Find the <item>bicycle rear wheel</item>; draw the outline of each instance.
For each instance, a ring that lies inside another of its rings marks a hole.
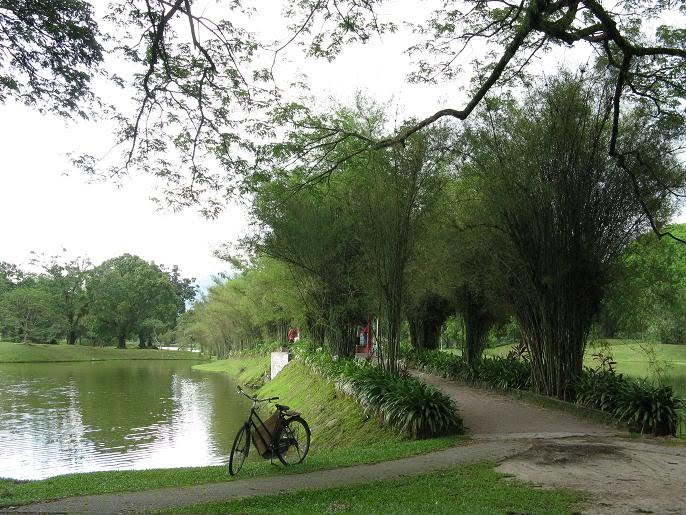
[[[276,449],[279,460],[285,465],[289,465],[301,463],[305,458],[309,450],[311,434],[309,427],[305,420],[299,417],[293,417],[286,422],[281,429],[277,437],[277,445]]]
[[[231,476],[235,475],[240,471],[249,451],[250,437],[248,426],[244,425],[237,434],[234,441],[230,455],[228,469]]]

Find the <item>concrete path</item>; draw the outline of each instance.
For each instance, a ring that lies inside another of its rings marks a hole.
[[[524,452],[532,447],[532,441],[543,439],[559,440],[565,437],[591,436],[598,437],[615,435],[617,431],[607,426],[583,420],[567,413],[539,407],[496,392],[459,385],[455,382],[424,374],[416,373],[421,379],[438,387],[456,401],[469,435],[477,439],[477,443],[452,448],[428,454],[370,465],[363,465],[309,473],[230,481],[223,483],[116,494],[78,497],[25,506],[0,512],[27,513],[135,513],[252,496],[366,483],[370,481],[424,473],[460,464],[488,460],[500,462]]]
[[[460,464],[486,460],[499,461],[523,451],[529,447],[525,442],[483,442],[472,445],[456,447],[428,454],[369,465],[363,465],[309,473],[267,477],[187,487],[171,488],[129,493],[100,495],[69,498],[57,501],[23,506],[6,512],[21,513],[136,513],[208,502],[222,501],[251,496],[361,484],[376,480],[395,478],[408,475],[419,474]]]
[[[416,371],[413,375],[425,382],[434,385],[453,399],[456,403],[465,425],[466,433],[475,438],[495,439],[568,437],[573,436],[608,436],[618,434],[619,430],[599,423],[580,418],[571,414],[557,410],[538,406],[492,390],[480,389],[463,385],[450,380]]]

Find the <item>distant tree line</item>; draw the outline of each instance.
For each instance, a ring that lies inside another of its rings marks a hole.
[[[181,277],[177,266],[167,269],[128,253],[94,266],[86,259],[63,259],[59,257],[34,260],[33,266],[40,271],[28,273],[12,263],[0,262],[0,339],[19,342],[54,343],[65,340],[67,344],[115,345],[123,349],[128,339],[136,338],[141,348],[152,347],[160,336],[174,329],[178,318],[186,309],[186,302],[193,300],[197,290],[192,279]]]
[[[581,369],[585,345],[594,326],[612,335],[638,332],[671,336],[681,342],[686,320],[682,311],[686,289],[682,243],[661,241],[649,234],[652,222],[664,226],[676,209],[673,192],[683,191],[686,182],[685,167],[671,147],[681,134],[655,119],[639,104],[619,120],[622,137],[614,143],[641,173],[632,178],[605,151],[615,135],[611,129],[612,97],[602,75],[561,73],[538,84],[520,101],[506,94],[488,99],[463,129],[437,124],[397,145],[355,155],[356,139],[341,138],[335,146],[319,145],[295,133],[271,150],[290,166],[252,177],[254,236],[242,242],[252,259],[234,279],[217,283],[184,319],[185,330],[219,355],[271,338],[284,340],[287,325],[295,324],[315,341],[339,355],[351,355],[357,338],[355,330],[371,316],[380,319],[379,350],[385,368],[396,370],[402,329],[406,327],[413,347],[436,349],[443,324],[456,314],[464,323],[465,354],[468,361],[479,360],[490,330],[514,320],[523,345],[529,349],[537,391],[564,398]],[[328,126],[345,127],[349,133],[375,140],[386,123],[384,109],[360,98],[354,108],[342,108],[307,125],[321,127],[323,142]],[[294,172],[291,165],[306,148],[308,155],[319,152],[320,173],[308,162]],[[329,166],[346,156],[333,173]]]

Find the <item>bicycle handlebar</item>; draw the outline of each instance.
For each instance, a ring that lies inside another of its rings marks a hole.
[[[242,389],[240,385],[237,385],[237,387],[238,393],[244,396],[249,399],[255,403],[260,402],[271,402],[277,400],[279,400],[279,397],[272,397],[268,398],[260,399],[255,396],[250,396]]]

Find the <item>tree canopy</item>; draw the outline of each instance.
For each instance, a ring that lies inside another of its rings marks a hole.
[[[272,168],[271,152],[287,153],[297,161],[315,161],[318,174],[336,169],[342,161],[370,149],[390,147],[443,118],[465,120],[495,88],[526,84],[530,73],[536,73],[535,57],[562,46],[583,47],[595,57],[594,66],[605,74],[611,96],[610,136],[605,148],[634,183],[634,194],[639,203],[645,202],[638,181],[643,163],[641,152],[621,146],[621,111],[639,106],[651,115],[646,122],[682,134],[686,126],[683,110],[686,79],[686,36],[682,28],[664,23],[666,13],[671,13],[670,20],[684,19],[684,3],[671,0],[638,1],[628,0],[608,6],[595,0],[526,0],[518,4],[501,0],[445,1],[412,28],[421,40],[408,49],[418,65],[409,75],[412,81],[439,84],[466,73],[473,81],[465,105],[458,105],[458,90],[448,98],[448,105],[421,119],[402,123],[373,137],[333,123],[289,83],[284,87],[274,72],[274,62],[291,46],[302,45],[305,58],[334,59],[347,45],[368,43],[386,32],[397,30],[400,23],[415,21],[384,13],[389,1],[305,0],[284,3],[281,41],[264,41],[264,36],[250,30],[262,6],[249,2],[223,1],[218,8],[203,11],[190,0],[115,1],[99,33],[89,4],[83,0],[37,3],[20,0],[6,0],[0,3],[0,24],[3,28],[1,69],[5,90],[50,103],[61,113],[79,112],[91,75],[99,70],[104,42],[108,42],[108,54],[132,62],[122,80],[134,88],[136,110],[115,115],[122,126],[118,137],[123,150],[122,158],[107,171],[91,156],[82,156],[75,161],[90,172],[123,173],[132,168],[155,174],[166,186],[168,201],[188,205],[202,202],[206,213],[215,215],[225,197],[234,193],[245,178],[261,167]],[[334,149],[353,139],[358,145],[349,154],[321,162],[311,157],[313,149]],[[312,130],[312,138],[300,138],[275,149],[270,144],[283,138],[283,126]],[[654,229],[660,228],[647,203],[643,208]]]

